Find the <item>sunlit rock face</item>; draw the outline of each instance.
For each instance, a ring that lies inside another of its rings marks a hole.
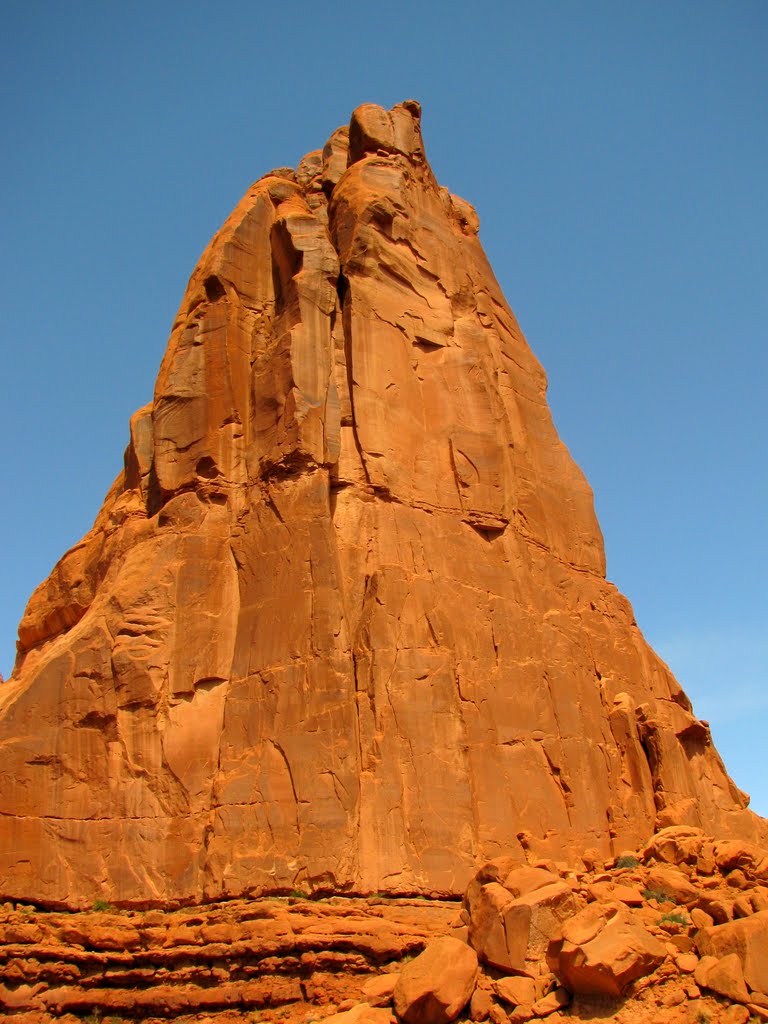
[[[766,824],[750,813],[676,681],[642,639],[629,604],[604,577],[604,551],[589,486],[556,433],[545,398],[546,378],[520,331],[480,246],[476,211],[437,183],[423,153],[418,103],[409,101],[388,111],[367,104],[294,170],[274,170],[253,185],[206,249],[190,280],[160,370],[152,403],[133,415],[125,464],[91,530],[34,593],[20,625],[17,668],[0,690],[0,898],[31,898],[55,904],[196,900],[293,889],[459,894],[480,861],[509,852],[564,858],[632,849],[663,825],[690,824],[728,835],[758,836]]]

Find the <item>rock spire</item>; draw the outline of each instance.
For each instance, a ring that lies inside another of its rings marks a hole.
[[[588,484],[557,435],[545,399],[546,382],[485,259],[474,208],[438,185],[424,155],[418,104],[410,100],[388,111],[368,103],[294,170],[276,169],[251,187],[201,256],[180,306],[150,404],[132,416],[125,463],[91,529],[34,592],[20,626],[16,668],[0,692],[0,897],[76,907],[100,898],[138,904],[196,901],[289,890],[461,894],[480,863],[499,854],[602,858],[641,844],[660,826],[689,825],[747,838],[765,835],[765,823],[749,812],[678,683],[644,641],[627,600],[605,578],[603,545]]]

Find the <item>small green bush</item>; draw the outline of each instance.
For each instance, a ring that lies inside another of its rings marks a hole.
[[[659,920],[659,923],[662,924],[666,922],[678,924],[686,926],[690,923],[686,915],[678,911],[673,912],[668,912],[662,915]]]
[[[113,906],[107,900],[101,899],[96,899],[93,904],[92,911],[101,912],[109,912],[114,910]]]
[[[616,869],[634,868],[639,866],[639,860],[635,857],[631,855],[621,855],[616,862]]]
[[[661,890],[644,889],[641,894],[646,901],[655,900],[659,903],[671,902],[671,903],[676,904],[677,900],[669,894]]]

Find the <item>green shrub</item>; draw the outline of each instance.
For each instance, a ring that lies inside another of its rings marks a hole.
[[[616,862],[616,869],[634,868],[639,866],[639,860],[635,857],[631,855],[621,855]]]
[[[684,913],[677,911],[673,912],[668,912],[662,915],[659,920],[659,924],[662,924],[666,922],[687,926],[690,922],[688,918]]]
[[[114,910],[113,906],[107,900],[101,899],[96,899],[93,904],[92,909],[97,912],[110,912]]]
[[[643,889],[642,894],[643,898],[648,901],[655,900],[659,903],[669,902],[675,904],[678,902],[674,897],[662,890]]]

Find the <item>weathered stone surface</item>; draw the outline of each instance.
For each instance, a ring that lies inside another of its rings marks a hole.
[[[491,1008],[493,1004],[491,994],[488,990],[477,987],[474,992],[471,998],[469,1008],[469,1019],[476,1022],[481,1022],[487,1020],[489,1016]]]
[[[373,1007],[381,1007],[389,1005],[392,1001],[396,985],[399,978],[399,973],[390,973],[373,977],[366,982],[362,990],[362,994],[364,1001]]]
[[[367,1003],[361,1003],[349,1009],[325,1018],[330,1024],[394,1024],[395,1017],[388,1009],[374,1007]]]
[[[744,978],[751,989],[768,994],[768,911],[762,911],[749,917],[703,929],[697,934],[696,943],[699,951],[704,955],[722,958],[734,953],[738,955],[743,969]]]
[[[232,901],[187,909],[171,914],[154,911],[121,914],[113,910],[66,913],[38,913],[29,908],[0,910],[0,1012],[13,1008],[28,1012],[34,1024],[60,1019],[67,1013],[106,1019],[111,1016],[174,1019],[205,1013],[227,1024],[224,1012],[228,1006],[239,1008],[238,1022],[251,1010],[272,1007],[277,1018],[286,1021],[294,1004],[303,1009],[297,1019],[304,1024],[311,1005],[336,1008],[347,1001],[354,1011],[350,1019],[386,1024],[392,1012],[358,1004],[362,987],[395,974],[379,975],[376,967],[416,953],[448,928],[455,906],[422,900],[377,901],[336,899],[312,902],[295,898]],[[120,946],[128,928],[132,937],[130,948]]]
[[[19,1024],[77,1024],[85,1017],[142,1017],[154,1021],[172,1018],[180,1024],[242,1024],[243,1017],[256,1016],[267,1024],[301,1024],[352,1011],[346,1020],[382,1024],[395,1019],[372,1004],[388,997],[406,963],[432,940],[471,920],[466,908],[457,916],[455,902],[377,897],[303,900],[295,897],[235,901],[191,907],[168,913],[159,909],[60,913],[0,903],[0,1007]],[[635,979],[621,995],[575,993],[570,1009],[553,973],[561,943],[550,942],[546,964],[539,955],[527,956],[520,974],[504,976],[493,966],[483,970],[465,1013],[473,1020],[491,1019],[494,1024],[522,1024],[541,1015],[555,1021],[570,1017],[587,1021],[609,1018],[619,1024],[685,1024],[704,1019],[742,1024],[749,1012],[758,1020],[768,1015],[768,995],[747,986],[747,1001],[727,1007],[730,999],[746,997],[739,953],[697,956],[692,953],[699,924],[669,923],[654,900],[622,913],[661,940],[666,960],[652,972]],[[577,945],[590,945],[618,909],[611,887],[612,879],[630,880],[646,891],[654,865],[621,866],[610,864],[588,872],[578,865],[565,873],[578,899],[595,893],[595,902],[563,924],[564,939]],[[691,882],[714,897],[730,890],[731,867],[700,879],[692,872]],[[509,858],[496,858],[493,865],[485,864],[470,888],[478,888],[479,878],[510,874]],[[750,893],[768,893],[768,884],[756,881]],[[518,899],[498,885],[513,904]]]
[[[503,886],[493,882],[482,885],[475,881],[469,888],[466,899],[470,919],[469,930],[469,942],[484,962],[502,970],[524,970],[531,917],[531,907],[517,903],[514,897]]]
[[[666,895],[672,902],[689,906],[697,902],[701,894],[682,871],[670,865],[663,864],[653,867],[650,871],[648,877],[648,889]]]
[[[507,874],[502,883],[504,887],[515,897],[524,896],[538,889],[555,884],[560,884],[560,877],[544,869],[533,867],[521,866],[515,868]]]
[[[567,884],[561,881],[534,890],[515,899],[511,907],[526,907],[530,912],[525,930],[527,957],[536,957],[543,958],[550,943],[561,937],[563,924],[580,910],[580,904]],[[514,921],[523,922],[522,916],[515,916]]]
[[[584,922],[579,920],[579,915],[564,927],[564,940],[557,951],[551,954],[551,965],[569,992],[585,994],[602,994],[619,997],[631,982],[652,972],[665,958],[665,948],[639,923],[630,919],[622,909],[605,916],[595,932],[595,914],[588,908],[584,913]]]
[[[420,955],[403,967],[394,990],[394,1007],[399,1018],[409,1024],[447,1024],[458,1016],[470,1000],[475,988],[479,972],[477,955],[470,947],[451,937],[444,937],[432,941]]]
[[[493,992],[503,1001],[513,1006],[524,1004],[531,1004],[536,1001],[537,995],[535,982],[532,978],[524,976],[507,976],[493,982]]]
[[[745,982],[741,961],[736,953],[731,953],[720,959],[714,961],[696,974],[696,979],[699,984],[735,1002],[748,1002],[749,995]]]
[[[472,207],[438,187],[424,154],[417,103],[407,102],[388,111],[366,104],[295,172],[280,168],[254,183],[206,249],[184,295],[150,403],[132,417],[125,463],[91,529],[32,595],[20,626],[17,664],[0,692],[0,896],[83,906],[98,898],[143,905],[293,890],[461,893],[479,863],[503,853],[563,859],[591,850],[601,860],[643,842],[658,825],[706,827],[722,836],[756,840],[764,828],[731,781],[678,685],[641,637],[629,604],[606,579],[603,547],[588,484],[557,435],[545,399],[546,382],[485,260]]]

